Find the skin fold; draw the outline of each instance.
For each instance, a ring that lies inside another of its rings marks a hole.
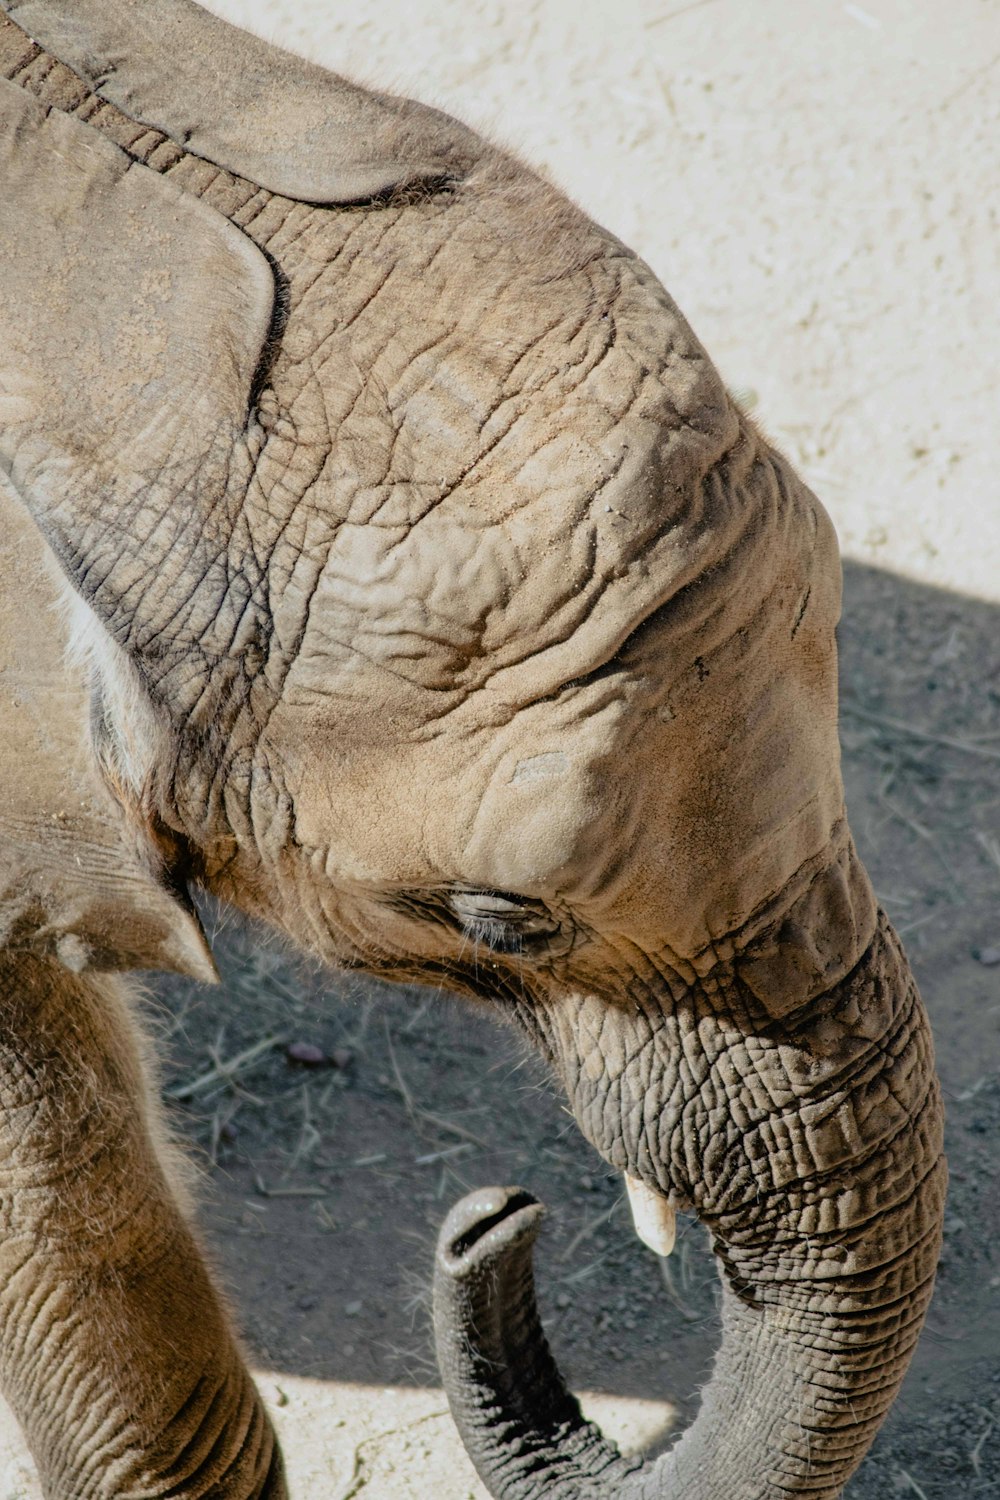
[[[213,965],[186,891],[195,884],[272,924],[322,960],[396,979],[443,983],[516,1025],[548,1060],[586,1136],[610,1163],[710,1228],[724,1278],[723,1343],[695,1424],[655,1467],[625,1463],[580,1417],[550,1359],[534,1308],[529,1256],[538,1215],[527,1199],[491,1189],[446,1224],[438,1257],[436,1325],[442,1373],[468,1451],[495,1497],[833,1498],[865,1452],[902,1379],[932,1291],[945,1189],[940,1102],[926,1017],[896,937],[877,907],[845,822],[836,730],[837,548],[823,508],[732,400],[682,316],[647,267],[526,167],[442,114],[350,85],[229,28],[183,0],[156,0],[136,14],[100,0],[3,0],[0,16],[0,461],[6,506],[59,584],[90,692],[90,740],[47,734],[53,699],[12,725],[0,781],[24,802],[0,872],[2,1322],[0,1372],[52,1497],[284,1495],[278,1452],[198,1253],[116,969],[171,967],[209,978]],[[53,856],[46,774],[67,774],[83,789],[69,826],[86,881]],[[18,651],[17,588],[3,578],[0,645]]]

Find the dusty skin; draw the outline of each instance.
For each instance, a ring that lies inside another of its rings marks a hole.
[[[354,1476],[346,1476],[345,1481],[345,1487],[349,1490],[357,1490],[357,1488],[369,1482],[369,1469],[372,1469],[372,1466],[378,1467],[378,1463],[382,1463],[385,1459],[385,1453],[379,1445],[375,1445],[375,1452],[370,1452],[361,1445],[360,1458],[355,1454],[354,1466],[357,1471]],[[406,1076],[405,1065],[399,1065],[393,1064],[393,1068],[391,1068],[391,1073],[386,1075],[395,1083],[397,1094],[401,1096],[404,1104],[408,1100],[408,1108],[411,1113],[411,1125],[412,1123],[412,1114],[416,1109],[418,1114],[418,1106],[415,1106],[413,1097],[409,1093],[405,1082]],[[969,1446],[970,1458],[970,1464],[972,1464],[973,1475],[978,1476],[982,1465],[982,1461],[984,1461],[985,1443],[981,1441],[981,1436],[976,1434]],[[178,1080],[178,1084],[177,1092],[181,1094],[186,1094],[187,1090],[183,1079]],[[295,1401],[304,1401],[304,1398],[296,1391],[294,1396],[289,1404],[289,1407],[294,1407]],[[300,1138],[304,1140],[309,1140],[309,1134],[306,1130],[306,1125],[310,1123],[303,1119],[303,1136]],[[283,1202],[280,1196],[272,1200],[264,1200],[272,1206],[279,1205]],[[370,1483],[382,1494],[382,1485],[375,1479],[370,1479]],[[346,1311],[346,1316],[349,1320],[352,1317],[357,1317],[361,1310],[355,1310],[353,1314],[351,1311]],[[226,1140],[224,1136],[221,1140],[217,1140],[213,1143],[217,1148],[221,1148],[225,1151],[225,1145],[222,1145],[222,1140]],[[424,1152],[420,1155],[431,1155],[434,1157],[439,1154],[433,1148],[432,1151]],[[415,1439],[411,1442],[407,1441],[411,1447],[419,1444],[421,1440]],[[988,1439],[988,1424],[982,1435],[983,1439]],[[259,1179],[264,1187],[264,1191],[267,1191],[267,1182],[263,1179]],[[217,1119],[217,1111],[215,1116],[213,1116],[219,1126],[219,1131],[222,1131],[222,1126]],[[349,1302],[349,1304],[345,1304],[345,1308],[354,1308],[354,1302]],[[355,1158],[355,1160],[363,1161],[365,1156],[361,1153],[361,1157]],[[400,1405],[404,1411],[406,1408],[406,1404],[404,1400]],[[420,1120],[426,1129],[426,1120],[425,1122],[422,1115]],[[905,1477],[902,1482],[905,1484],[910,1480]],[[625,1319],[628,1323],[628,1314],[625,1312]],[[905,1476],[908,1473],[906,1469],[902,1470]],[[376,1155],[377,1158],[379,1153],[374,1151],[372,1155]],[[343,1067],[340,1073],[345,1073],[349,1070],[343,1070]],[[303,1101],[309,1091],[306,1090],[306,1094],[303,1095]],[[472,1142],[466,1142],[466,1145],[472,1145]],[[430,1421],[436,1421],[436,1418],[430,1418]],[[974,1457],[976,1462],[977,1463],[971,1463]],[[355,1442],[357,1442],[357,1434],[355,1434]],[[468,1022],[466,1025],[464,1029],[468,1029]],[[636,1322],[633,1317],[630,1322]],[[450,1148],[437,1148],[440,1149],[452,1149]],[[374,1163],[377,1168],[379,1163]],[[294,1188],[296,1184],[292,1184],[292,1188]],[[303,1102],[303,1109],[306,1107]],[[580,1269],[578,1265],[575,1269]],[[249,1062],[253,1062],[252,1058]],[[246,1067],[250,1067],[248,1063]],[[403,1079],[403,1083],[399,1081]],[[333,1094],[337,1094],[335,1090]],[[444,1094],[448,1094],[446,1090]],[[427,1170],[425,1166],[423,1170]],[[445,1170],[443,1166],[441,1170]],[[599,1187],[597,1191],[601,1191]],[[575,1249],[580,1247],[572,1247]],[[622,1353],[620,1349],[618,1353]],[[297,1092],[297,1099],[298,1097],[298,1090]]]

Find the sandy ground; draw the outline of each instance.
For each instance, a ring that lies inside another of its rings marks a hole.
[[[997,144],[1000,137],[1000,14],[994,0],[866,0],[865,5],[776,0],[641,4],[633,0],[440,0],[361,7],[338,0],[217,0],[214,9],[348,73],[423,96],[511,141],[652,262],[734,387],[807,476],[834,516],[848,561],[842,646],[845,770],[853,825],[881,896],[904,935],[931,1010],[948,1104],[953,1183],[942,1275],[927,1331],[902,1396],[848,1499],[1000,1497],[1000,1202],[995,1161],[1000,1112],[1000,965],[984,962],[1000,944],[1000,505],[997,487]],[[214,918],[225,992],[163,983],[152,1003],[175,1121],[206,1165],[203,1224],[285,1440],[298,1500],[481,1498],[437,1390],[426,1324],[426,1285],[436,1225],[455,1196],[487,1180],[523,1180],[553,1208],[539,1263],[543,1302],[554,1345],[576,1388],[593,1390],[600,1420],[630,1443],[655,1443],[691,1414],[715,1344],[714,1272],[697,1226],[684,1224],[676,1254],[662,1267],[633,1239],[621,1193],[512,1040],[433,995],[371,991],[311,972],[227,919]],[[9,1423],[0,1436],[0,1500],[34,1500],[32,1473]],[[288,1040],[314,1041],[343,1064],[309,1073],[290,1067],[282,1051]]]

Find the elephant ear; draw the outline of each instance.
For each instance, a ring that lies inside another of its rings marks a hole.
[[[231,529],[224,502],[229,487],[239,484],[239,452],[245,452],[253,382],[270,328],[274,296],[273,273],[260,251],[223,216],[142,165],[74,117],[46,110],[15,85],[0,81],[0,464],[70,577],[121,646],[152,668],[186,619],[193,631],[208,629],[207,619],[189,620],[211,570],[226,575],[225,548]]]
[[[166,658],[184,664],[184,641],[201,642],[211,630],[212,572],[225,574],[226,500],[237,451],[244,442],[252,382],[270,326],[274,282],[265,258],[233,225],[72,117],[46,111],[18,87],[3,82],[0,93],[0,470],[98,621],[93,630],[136,681],[117,691],[121,701],[145,694],[171,720],[178,708],[156,689]],[[12,684],[0,725],[5,784],[0,782],[4,905],[0,940],[22,941],[31,926],[69,962],[175,968],[209,978],[213,966],[194,917],[162,866],[153,827],[141,828],[142,798],[135,796],[131,826],[94,789],[96,766],[79,766],[79,705],[64,718],[66,682],[56,647],[38,662],[17,655],[21,639],[53,635],[57,618],[32,592],[22,562],[8,552],[0,576],[4,648]]]
[[[67,661],[64,620],[57,609],[57,584],[44,541],[16,498],[0,481],[0,947],[25,947],[55,956],[72,970],[138,968],[174,970],[210,983],[218,977],[198,921],[182,893],[169,889],[150,845],[133,828],[102,779],[87,734],[88,687]]]
[[[0,0],[7,13],[49,52],[73,69],[95,92],[135,120],[157,128],[187,150],[282,196],[324,204],[353,202],[461,174],[482,152],[482,141],[466,127],[442,113],[411,101],[361,88],[225,22],[187,0]]]

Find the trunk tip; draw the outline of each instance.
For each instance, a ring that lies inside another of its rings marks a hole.
[[[495,1262],[514,1249],[533,1244],[545,1213],[544,1206],[530,1193],[518,1186],[483,1188],[467,1195],[454,1206],[443,1223],[439,1236],[437,1258],[439,1267],[453,1278],[460,1279]]]

